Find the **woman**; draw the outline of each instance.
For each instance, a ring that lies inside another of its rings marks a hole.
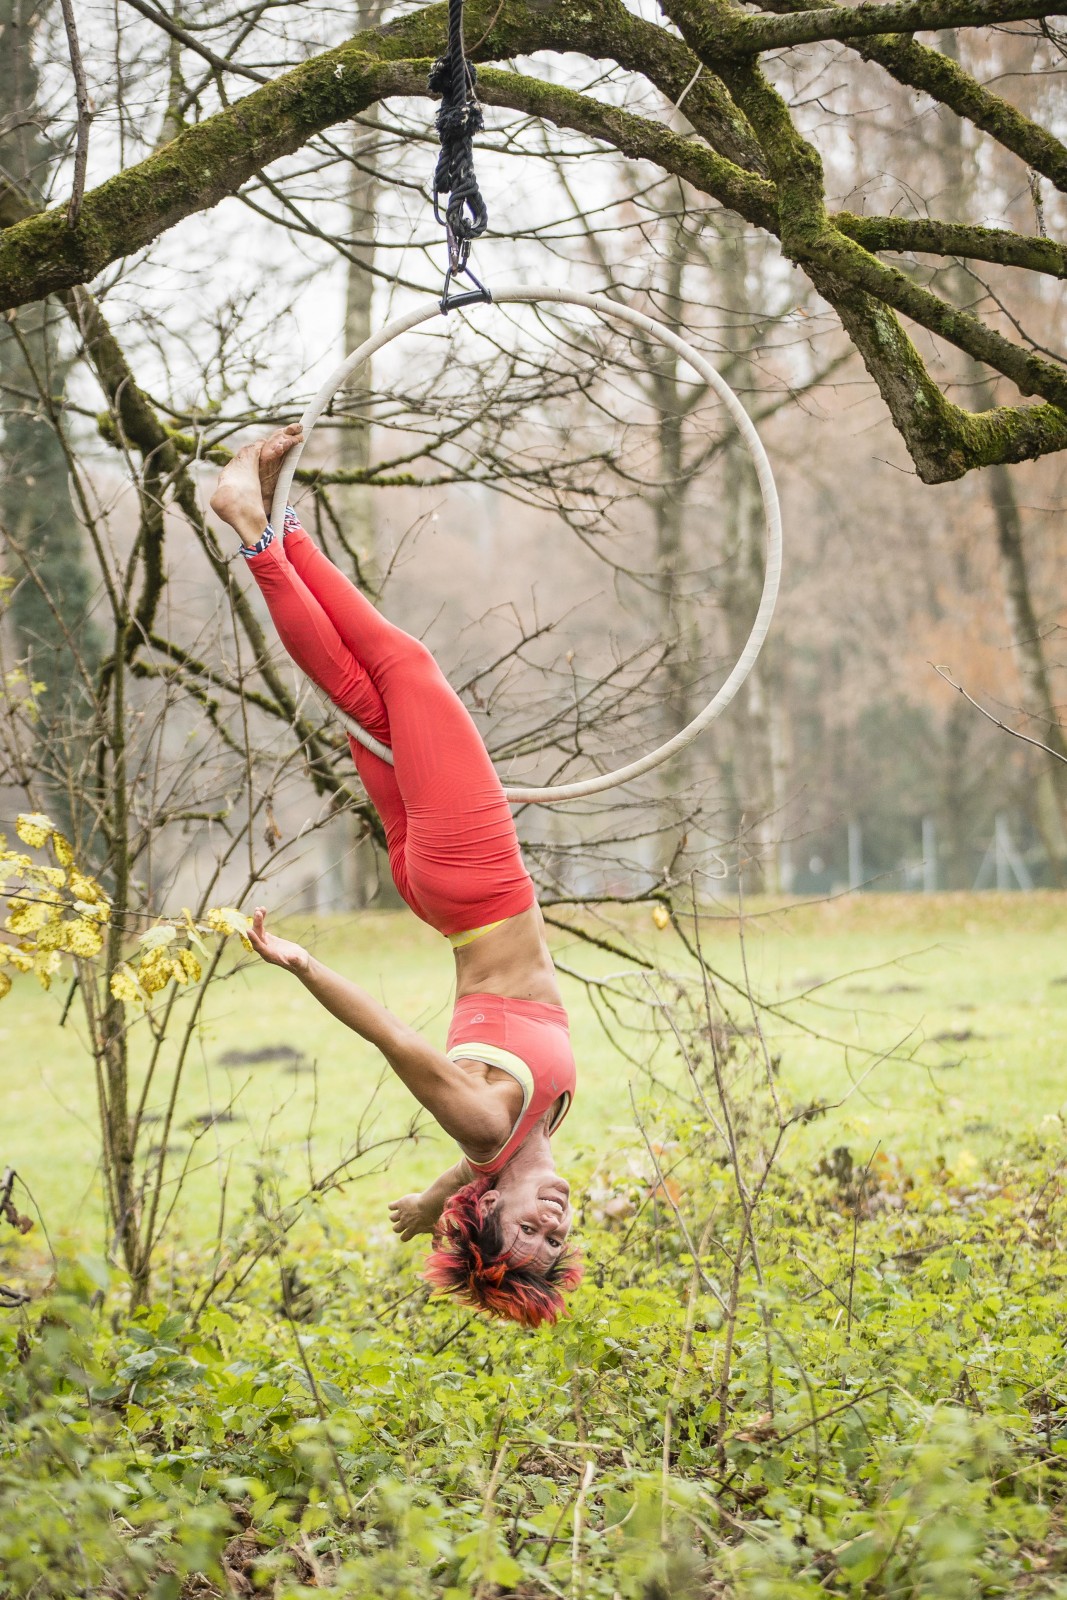
[[[567,1022],[531,879],[524,867],[508,802],[475,726],[425,646],[386,621],[313,543],[290,509],[281,538],[265,523],[283,457],[302,435],[297,424],[239,451],[221,474],[211,508],[242,537],[242,549],[289,655],[334,703],[393,751],[394,766],[350,740],[356,767],[384,825],[392,876],[412,911],[448,938],[455,954],[457,1001],[443,1053],[354,984],[328,969],[299,945],[266,932],[264,908],[256,908],[250,938],[260,957],[293,973],[335,1017],[378,1048],[398,1076],[460,1147],[463,1157],[423,1193],[406,1196],[390,1205],[393,1228],[405,1241],[422,1232],[434,1235],[425,1275],[432,1284],[484,1309],[534,1327],[563,1312],[562,1290],[576,1285],[582,1270],[565,1246],[572,1219],[568,1184],[556,1173],[550,1142],[574,1098],[575,1069]]]

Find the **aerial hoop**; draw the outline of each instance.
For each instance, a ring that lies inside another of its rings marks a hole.
[[[780,508],[769,460],[755,428],[744,407],[713,365],[687,342],[654,318],[605,298],[568,289],[512,285],[493,290],[494,303],[553,303],[573,305],[592,311],[606,322],[619,322],[641,331],[674,351],[722,399],[753,461],[762,497],[765,525],[765,578],[755,621],[735,666],[710,702],[684,729],[650,753],[618,769],[575,782],[539,787],[504,787],[508,801],[548,803],[583,798],[621,785],[649,772],[692,743],[730,704],[752,669],[769,630],[778,593],[782,561],[782,533]],[[443,314],[440,300],[427,300],[387,325],[351,353],[323,384],[302,414],[303,441],[286,456],[273,500],[272,523],[281,528],[293,480],[306,441],[332,397],[374,354],[410,330]],[[347,733],[391,765],[392,752],[335,707]],[[462,297],[473,308],[484,297],[473,295]]]

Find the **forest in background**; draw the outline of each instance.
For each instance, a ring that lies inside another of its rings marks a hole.
[[[245,571],[206,509],[214,472],[250,433],[295,415],[343,350],[441,284],[443,250],[427,194],[436,149],[426,71],[445,40],[441,5],[0,0],[0,814],[0,1518],[0,1597],[308,1600],[325,1592],[423,1600],[861,1600],[1067,1593],[1061,895],[763,896],[753,892],[1061,883],[1066,869],[1060,535],[1067,400],[1062,357],[1064,34],[1038,0],[909,0],[755,8],[722,0],[469,0],[465,22],[487,117],[475,158],[493,220],[473,259],[481,276],[579,284],[653,312],[713,355],[766,436],[786,508],[787,575],[772,637],[742,697],[685,759],[604,800],[518,812],[581,1055],[582,1101],[557,1138],[577,1196],[587,1276],[555,1328],[515,1329],[435,1295],[382,1220],[393,1180],[426,1181],[435,1135],[407,1098],[376,1085],[374,1052],[344,1041],[241,955],[245,905],[312,910],[314,938],[432,1037],[442,1020],[449,956],[408,918],[358,910],[383,901],[381,835],[336,722],[284,660]],[[318,431],[296,491],[307,526],[358,584],[436,648],[508,776],[570,777],[624,759],[677,729],[722,678],[748,627],[765,572],[754,479],[707,395],[672,358],[565,313],[492,310],[449,319],[376,361]]]

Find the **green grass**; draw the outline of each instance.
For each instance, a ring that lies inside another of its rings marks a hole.
[[[785,1103],[846,1099],[839,1109],[794,1131],[788,1158],[807,1163],[831,1145],[850,1144],[861,1161],[878,1145],[913,1165],[979,1162],[1027,1131],[1060,1133],[1050,1119],[1067,1110],[1067,896],[863,896],[775,909],[764,902],[749,907],[745,943],[752,988],[768,1004],[790,1001],[788,1021],[775,1011],[763,1016],[768,1046],[779,1057]],[[295,1192],[307,1177],[309,1141],[316,1173],[348,1155],[361,1119],[371,1140],[401,1140],[413,1106],[401,1085],[388,1080],[373,1098],[380,1067],[375,1052],[328,1017],[294,980],[258,963],[244,961],[210,996],[187,1065],[176,1122],[175,1160],[191,1159],[179,1215],[190,1238],[207,1238],[216,1225],[223,1172],[231,1215],[248,1193],[254,1167],[267,1151],[282,1165]],[[96,1244],[103,1238],[93,1077],[78,1035],[76,1000],[64,1029],[57,1025],[67,985],[45,996],[23,978],[0,1008],[0,1165],[14,1164],[33,1192],[50,1227]],[[451,957],[443,942],[405,913],[364,913],[286,929],[442,1043],[450,1005]],[[559,1165],[581,1177],[603,1153],[635,1141],[628,1085],[645,1088],[646,1043],[633,1066],[605,1038],[583,985],[564,979],[579,1066],[579,1098],[557,1141]],[[398,1144],[389,1171],[374,1170],[385,1150],[366,1158],[340,1203],[347,1220],[370,1235],[385,1228],[385,1200],[425,1182],[453,1158],[451,1146],[427,1120],[418,1141]],[[746,1001],[728,986],[744,984],[736,918],[724,908],[703,923],[704,951],[740,1024],[751,1023]],[[685,957],[671,933],[658,933],[646,909],[619,918],[622,934],[669,969],[684,970]],[[619,974],[624,960],[556,935],[556,957],[590,975]],[[297,1051],[302,1072],[283,1060],[225,1067],[224,1055],[281,1046]],[[231,1114],[195,1142],[189,1119],[221,1110]],[[666,1043],[655,1056],[656,1073],[667,1082],[681,1068]],[[863,1076],[884,1050],[893,1054]]]
[[[70,1021],[57,1030],[66,988],[46,997],[22,982],[1,1006],[0,1161],[18,1165],[53,1227],[77,1241],[46,1287],[39,1233],[0,1237],[4,1281],[31,1287],[32,1303],[0,1318],[0,1595],[237,1595],[254,1583],[284,1600],[319,1594],[389,1594],[423,1600],[511,1589],[600,1599],[665,1592],[768,1597],[1067,1595],[1063,1141],[1065,973],[1059,938],[1067,899],[1046,896],[862,899],[749,910],[744,949],[785,1107],[841,1097],[885,1053],[840,1107],[799,1126],[752,1219],[744,1217],[717,1134],[672,1097],[683,1071],[670,1030],[650,1031],[647,996],[675,1004],[686,952],[645,908],[618,917],[614,940],[660,959],[653,988],[623,956],[559,935],[557,961],[610,985],[631,1061],[601,1031],[586,986],[568,978],[582,1093],[557,1142],[561,1163],[590,1198],[581,1232],[588,1268],[563,1324],[529,1333],[475,1316],[420,1283],[421,1248],[397,1245],[386,1228],[384,1200],[434,1173],[451,1152],[435,1132],[398,1146],[391,1171],[372,1170],[285,1235],[261,1225],[254,1241],[273,1245],[211,1304],[204,1300],[223,1171],[230,1217],[239,1212],[264,1151],[295,1195],[307,1177],[345,1155],[378,1077],[374,1054],[319,1011],[297,983],[244,957],[209,993],[176,1120],[231,1106],[234,1119],[176,1139],[193,1165],[179,1217],[188,1248],[160,1251],[151,1304],[126,1318],[120,1277],[103,1268],[92,1078]],[[449,950],[407,916],[378,914],[291,929],[440,1040],[448,1012]],[[707,960],[745,1046],[755,1046],[736,917],[709,908],[701,934]],[[642,1114],[670,1149],[672,1208],[653,1200],[620,1219],[602,1196],[639,1198],[630,1082]],[[908,1166],[877,1165],[869,1187],[812,1170],[818,1153],[841,1143],[862,1163],[877,1144]],[[393,1081],[375,1102],[373,1138],[401,1138],[412,1104]],[[758,1172],[767,1094],[747,1117],[735,1082],[743,1170]],[[225,1066],[222,1056],[286,1046],[316,1071],[288,1074],[279,1060]]]

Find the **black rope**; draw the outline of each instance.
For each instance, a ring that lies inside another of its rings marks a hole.
[[[435,61],[428,80],[429,92],[442,96],[435,120],[441,147],[433,179],[434,212],[438,221],[444,223],[449,251],[449,263],[441,305],[444,311],[457,301],[449,296],[449,285],[454,274],[466,274],[479,286],[472,298],[490,298],[468,267],[471,242],[487,230],[488,214],[473,167],[473,138],[483,127],[482,111],[475,94],[476,70],[466,59],[463,34],[463,0],[449,0],[447,53]],[[438,196],[449,196],[443,217]]]

